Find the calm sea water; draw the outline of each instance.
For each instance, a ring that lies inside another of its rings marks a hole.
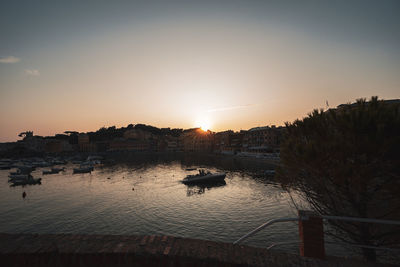
[[[199,164],[178,160],[153,163],[141,162],[107,165],[97,168],[90,174],[72,174],[72,169],[78,165],[68,164],[65,172],[51,175],[42,175],[43,168],[39,168],[31,174],[35,177],[42,177],[42,185],[10,187],[8,181],[9,170],[0,170],[0,233],[51,233],[104,234],[167,235],[227,242],[233,242],[248,232],[270,219],[285,217],[296,217],[297,213],[288,194],[272,179],[258,177],[240,167],[240,162],[225,164],[218,164],[211,162]],[[260,247],[267,247],[275,243],[293,243],[280,245],[273,248],[293,253],[298,253],[298,224],[290,222],[271,225],[243,243]],[[185,171],[189,167],[198,168],[202,167],[213,172],[227,172],[225,184],[205,187],[184,185],[180,181],[187,175],[197,171]],[[328,255],[354,256],[356,252],[347,249],[340,245],[327,243],[326,247]],[[26,199],[21,198],[23,191],[27,194]]]
[[[288,196],[279,185],[265,179],[258,179],[245,172],[229,171],[210,166],[205,166],[212,172],[227,171],[226,183],[207,187],[187,186],[179,182],[187,175],[197,171],[186,171],[187,165],[182,165],[179,160],[166,163],[148,164],[119,164],[97,168],[90,174],[72,174],[73,164],[67,165],[66,172],[52,175],[41,175],[42,167],[32,173],[34,177],[42,177],[42,184],[22,187],[10,187],[8,183],[8,170],[0,170],[0,232],[11,233],[57,233],[167,235],[231,242],[269,219],[296,215],[295,211],[290,204]],[[287,223],[272,226],[244,243],[256,246],[267,246],[273,243],[297,239],[297,224]],[[21,198],[24,190],[27,195],[25,199]],[[297,245],[288,247],[297,251]]]

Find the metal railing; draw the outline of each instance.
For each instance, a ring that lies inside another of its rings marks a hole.
[[[325,243],[332,244],[342,245],[344,244],[347,246],[362,248],[369,248],[373,249],[391,251],[396,252],[400,252],[400,248],[393,248],[381,247],[373,246],[363,245],[348,243],[339,242],[325,241]],[[299,244],[302,242],[300,241],[289,241],[285,242],[281,242],[273,243],[266,248],[268,250],[277,246],[292,244]]]
[[[335,216],[321,215],[320,217],[324,218],[322,219],[333,220],[351,221],[355,222],[374,223],[383,224],[400,225],[400,221],[386,220],[377,219],[363,218],[351,217],[339,216]]]
[[[237,244],[242,241],[248,238],[258,232],[270,225],[275,224],[273,223],[283,222],[298,221],[299,219],[299,217],[294,217],[296,218],[284,218],[274,219],[270,220],[256,228],[243,236],[237,240],[233,242],[233,244]]]
[[[238,244],[243,241],[254,235],[254,234],[275,223],[287,222],[304,220],[308,220],[310,218],[307,216],[298,216],[300,217],[284,218],[274,219],[270,220],[244,235],[237,240],[232,243],[234,244]],[[352,217],[340,216],[318,215],[318,216],[326,220],[337,220],[357,222],[370,223],[386,224],[395,225],[400,225],[400,221],[386,220],[376,219],[364,218]],[[286,241],[281,243],[277,243],[270,246],[267,248],[269,249],[277,245],[287,243]],[[379,247],[367,246],[371,248],[382,249],[386,248]],[[367,247],[363,245],[355,245],[353,246]],[[387,248],[389,251],[393,249]]]

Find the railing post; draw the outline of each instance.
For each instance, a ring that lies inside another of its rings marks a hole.
[[[305,257],[309,257],[323,259],[325,258],[324,235],[323,224],[322,218],[314,212],[310,211],[305,211],[299,210],[299,234],[301,243],[300,244],[300,255]]]

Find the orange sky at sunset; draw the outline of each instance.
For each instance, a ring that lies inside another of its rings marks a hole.
[[[202,126],[213,131],[248,129],[252,127],[274,124],[278,125],[303,117],[314,108],[326,107],[326,100],[333,107],[363,97],[369,98],[374,95],[384,99],[399,98],[400,72],[400,39],[398,31],[399,19],[390,7],[377,7],[369,3],[362,6],[335,3],[329,8],[319,4],[313,6],[318,12],[309,13],[308,9],[295,2],[285,5],[278,1],[245,3],[234,1],[229,5],[207,1],[191,4],[154,2],[154,4],[100,1],[95,4],[72,2],[68,5],[50,2],[34,5],[27,2],[23,7],[11,2],[2,8],[6,15],[0,19],[0,32],[4,41],[0,46],[0,142],[15,141],[19,132],[30,130],[39,135],[53,135],[67,130],[94,131],[104,126],[125,126],[131,123],[142,123],[159,127],[188,128]]]

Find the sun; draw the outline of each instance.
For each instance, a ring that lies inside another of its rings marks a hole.
[[[201,118],[196,121],[196,127],[200,127],[200,129],[204,131],[208,131],[211,127],[211,124],[208,118]]]
[[[200,128],[204,131],[208,131],[209,130],[209,126],[205,125],[202,125]]]

